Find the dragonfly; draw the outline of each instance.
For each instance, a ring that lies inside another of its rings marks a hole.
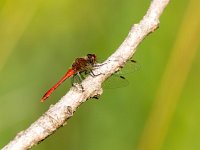
[[[87,54],[87,56],[79,58],[76,58],[70,69],[68,69],[67,73],[52,87],[45,93],[41,100],[41,102],[44,102],[52,93],[57,87],[67,79],[73,76],[79,75],[78,76],[81,81],[82,79],[82,75],[80,75],[84,72],[85,74],[89,72],[94,76],[94,72],[93,74],[92,70],[97,62],[96,55],[94,54]]]
[[[98,66],[97,63],[97,58],[95,54],[88,54],[84,57],[76,58],[70,69],[68,69],[67,73],[52,87],[45,93],[41,100],[41,102],[45,102],[46,99],[52,94],[54,90],[60,86],[65,80],[71,77],[72,77],[73,81],[77,75],[80,83],[83,79],[84,78],[82,74],[84,73],[85,75],[89,73],[93,76],[97,76],[91,71],[95,68],[94,67]],[[124,80],[125,78],[124,76],[120,75],[118,77]],[[132,62],[136,63],[136,61],[134,60],[129,60]],[[73,85],[73,82],[72,83]]]

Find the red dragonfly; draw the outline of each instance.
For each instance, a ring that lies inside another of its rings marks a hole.
[[[72,66],[63,77],[59,80],[57,84],[56,84],[45,93],[41,100],[41,102],[44,102],[58,86],[62,83],[67,79],[70,77],[77,75],[78,75],[80,80],[82,79],[81,73],[85,72],[85,73],[89,72],[93,74],[91,75],[94,75],[92,71],[93,68],[97,62],[96,59],[96,55],[94,54],[87,54],[87,56],[80,58],[76,58],[73,64],[72,65]]]

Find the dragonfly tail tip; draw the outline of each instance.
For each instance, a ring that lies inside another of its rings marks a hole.
[[[45,99],[47,98],[43,98],[39,101],[43,103],[44,101],[45,103]]]

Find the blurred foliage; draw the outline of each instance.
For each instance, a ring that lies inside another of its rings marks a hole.
[[[33,149],[38,150],[48,149],[99,150],[113,149],[118,150],[145,149],[146,145],[149,149],[176,150],[193,150],[200,149],[199,134],[200,129],[199,108],[200,71],[199,66],[200,60],[199,45],[200,37],[199,30],[200,26],[198,12],[200,8],[199,0],[185,0],[181,1],[171,1],[161,17],[159,29],[144,40],[138,48],[134,58],[140,63],[141,69],[127,76],[130,83],[127,87],[110,90],[104,90],[103,94],[99,100],[90,100],[83,104],[65,126]],[[62,0],[58,1],[50,0],[37,0],[33,1],[19,0],[0,0],[0,7],[0,147],[2,147],[20,131],[25,129],[62,96],[66,93],[70,86],[69,80],[58,88],[44,104],[40,103],[40,98],[67,70],[75,58],[91,53],[96,53],[102,60],[111,55],[124,39],[133,24],[138,22],[146,12],[151,1],[112,0],[108,1],[104,0],[100,1],[95,0],[77,1]],[[174,56],[185,59],[173,60],[173,64],[169,65]],[[169,91],[163,90],[163,85],[166,81]],[[158,99],[161,90],[164,98]],[[169,71],[174,65],[175,69],[170,74]],[[168,97],[172,91],[176,96]],[[179,77],[184,79],[177,83]],[[178,55],[173,55],[177,49]]]

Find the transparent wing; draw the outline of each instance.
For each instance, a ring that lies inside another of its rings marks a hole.
[[[131,61],[128,61],[124,67],[118,72],[116,72],[116,73],[112,75],[113,76],[109,78],[105,81],[107,82],[104,82],[103,86],[105,89],[109,89],[118,88],[124,87],[128,85],[129,85],[129,81],[126,79],[125,79],[124,75],[130,73],[132,73],[136,71],[140,70],[140,64],[133,60],[129,60]]]
[[[118,73],[119,74],[126,74],[135,72],[140,70],[141,68],[140,64],[134,60],[129,60],[125,65]]]
[[[128,86],[129,83],[127,79],[124,79],[126,78],[118,74],[113,74],[111,77],[106,80],[103,84],[103,88],[107,89],[111,89],[120,88]]]

